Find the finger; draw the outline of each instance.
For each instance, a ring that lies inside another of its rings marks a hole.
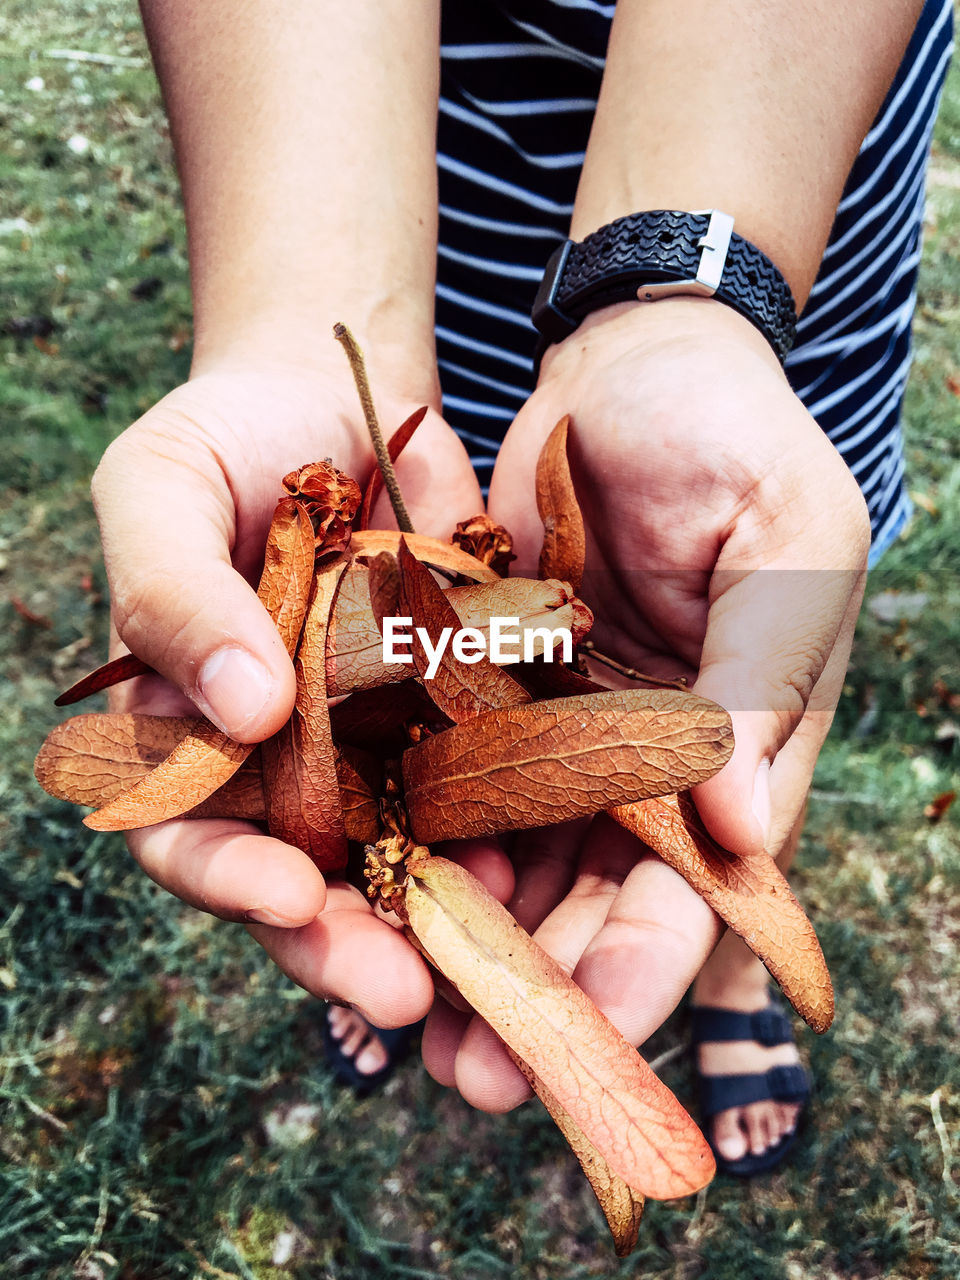
[[[776,857],[785,845],[805,809],[817,760],[832,721],[836,704],[846,671],[859,610],[859,598],[854,598],[851,602],[836,646],[810,698],[803,718],[791,737],[778,754],[770,770],[770,822],[767,844],[768,851]]]
[[[178,443],[173,432],[162,447],[164,412],[161,406],[111,445],[94,477],[93,496],[100,524],[114,616],[122,642],[184,692],[219,727],[239,741],[257,741],[278,730],[291,712],[295,690],[293,666],[275,627],[251,586],[230,563],[235,517],[233,498],[215,461],[202,468],[202,449]]]
[[[653,855],[613,821],[601,816],[588,827],[572,887],[532,936],[568,972],[573,971],[594,936],[603,928],[613,903],[640,857]],[[486,1111],[505,1112],[522,1103],[530,1094],[529,1086],[499,1039],[479,1017],[473,1019],[465,1032],[455,1062],[456,1085],[468,1103]],[[583,824],[564,824],[558,830],[568,837],[573,827],[582,832]]]
[[[853,571],[770,571],[750,574],[733,585],[716,616],[712,607],[701,672],[693,690],[724,705],[731,712],[736,746],[732,758],[717,775],[692,790],[695,803],[711,834],[727,849],[747,853],[761,847],[774,848],[784,829],[789,830],[806,796],[819,750],[828,729],[846,671],[862,594],[862,577]],[[790,756],[790,769],[780,768],[775,789],[770,770],[780,753],[802,721],[807,726],[802,745]]]
[[[357,1008],[369,1022],[384,1028],[408,1025],[425,1016],[433,1000],[433,987],[426,964],[400,931],[374,915],[361,892],[338,881],[329,885],[325,908],[314,920],[297,929],[280,929],[261,924],[248,924],[249,931],[290,979],[316,996],[344,1001]]]
[[[438,995],[427,1017],[421,1044],[421,1051],[424,1064],[429,1074],[442,1086],[452,1089],[456,1084],[455,1066],[457,1054],[470,1021],[474,1016],[472,1011],[456,1009],[449,1002]]]
[[[507,903],[514,892],[515,884],[514,868],[502,845],[493,838],[478,838],[468,840],[437,843],[433,852],[461,865],[481,882],[488,891],[502,903]]]
[[[631,1044],[641,1045],[674,1010],[721,936],[723,924],[701,898],[674,870],[654,857],[643,858],[630,873],[610,906],[605,922],[587,946],[572,976]]]
[[[293,928],[312,920],[324,907],[326,888],[323,875],[302,851],[261,833],[250,824],[230,819],[174,820],[129,833],[128,842],[131,852],[149,877],[186,903],[223,919],[236,920],[260,919],[284,928]]]
[[[516,874],[516,885],[508,904],[511,914],[527,932],[533,933],[549,913],[557,907],[573,884],[579,852],[589,825],[589,818],[535,829],[518,834],[512,848],[512,859]]]
[[[455,1060],[455,1085],[466,1101],[478,1109],[493,1113],[505,1113],[526,1101],[532,1094],[530,1084],[511,1059],[503,1043],[490,1026],[480,1016],[474,1016],[467,1026]]]

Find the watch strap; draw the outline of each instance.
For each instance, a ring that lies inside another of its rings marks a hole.
[[[717,210],[691,213],[667,210],[634,213],[603,226],[579,242],[568,240],[552,254],[533,307],[533,323],[542,335],[537,359],[548,345],[568,337],[588,314],[615,303],[632,300],[648,301],[679,294],[715,297],[741,314],[763,333],[782,363],[794,342],[797,316],[792,293],[782,274],[758,247],[733,231],[733,218]]]

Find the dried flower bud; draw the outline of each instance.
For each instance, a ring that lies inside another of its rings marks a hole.
[[[502,577],[506,575],[510,563],[517,558],[513,553],[513,538],[504,526],[495,524],[487,514],[481,514],[458,524],[451,540],[453,544],[487,565]]]
[[[304,466],[287,474],[283,479],[283,487],[305,507],[313,525],[317,540],[317,551],[326,553],[344,550],[350,542],[352,522],[362,499],[361,490],[356,482],[326,460]]]

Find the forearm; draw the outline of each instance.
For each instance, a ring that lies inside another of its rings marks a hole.
[[[432,316],[436,245],[435,133],[438,47],[438,0],[354,0],[349,4],[320,0],[291,0],[279,7],[264,0],[143,0],[142,11],[168,111],[185,199],[195,310],[195,370],[216,361],[272,358],[309,364],[335,346],[329,334],[335,320],[348,322],[368,351],[373,370],[408,380],[411,397],[433,396]]]
[[[739,0],[720,5],[711,0],[620,0],[613,25],[603,85],[578,192],[571,234],[578,239],[615,218],[641,209],[722,209],[734,216],[738,233],[753,241],[780,267],[801,307],[815,278],[847,174],[894,75],[922,6],[922,0]]]

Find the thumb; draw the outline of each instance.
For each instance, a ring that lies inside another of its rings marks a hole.
[[[865,575],[859,570],[807,570],[772,567],[742,573],[716,572],[700,669],[693,691],[720,704],[731,713],[736,746],[729,762],[718,774],[693,790],[694,801],[711,835],[734,853],[749,854],[768,845],[771,825],[770,770],[778,752],[801,722],[813,691],[828,664],[833,677],[827,724],[839,695]]]
[[[240,742],[259,741],[278,730],[290,714],[296,693],[293,666],[274,624],[252,588],[230,562],[236,517],[233,496],[217,464],[182,456],[186,446],[162,440],[143,423],[111,444],[94,477],[92,491],[100,527],[115,624],[124,645],[177,686],[221,729]]]

